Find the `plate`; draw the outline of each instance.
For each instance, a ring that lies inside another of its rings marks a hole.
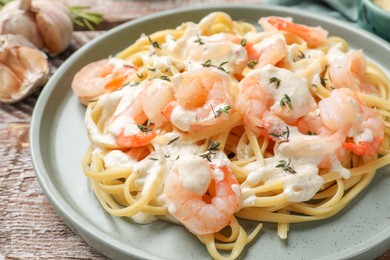
[[[253,5],[209,5],[176,10],[160,13],[126,23],[108,32],[83,47],[67,60],[52,77],[40,95],[33,113],[30,136],[32,160],[37,177],[44,192],[62,219],[85,241],[100,252],[114,259],[130,258],[163,259],[209,259],[210,257],[204,245],[182,227],[161,221],[146,225],[133,224],[125,218],[114,217],[105,212],[93,194],[88,181],[82,172],[81,161],[88,147],[89,143],[83,121],[85,109],[73,94],[70,87],[73,75],[87,63],[115,54],[129,45],[143,33],[149,34],[155,31],[175,27],[186,21],[198,21],[210,12],[218,10],[230,14],[234,20],[243,20],[256,24],[259,17],[272,15],[293,17],[296,22],[314,26],[320,25],[329,31],[331,35],[341,36],[349,42],[352,48],[363,48],[369,59],[373,60],[390,75],[390,45],[381,39],[350,24],[301,11],[294,11],[287,8]],[[246,259],[336,259],[349,258],[366,259],[376,257],[390,248],[390,166],[378,171],[372,184],[341,212],[328,220],[292,225],[287,241],[282,241],[277,236],[275,225],[266,224],[259,236],[241,256]]]

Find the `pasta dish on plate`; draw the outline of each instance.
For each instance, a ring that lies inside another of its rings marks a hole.
[[[329,36],[325,29],[294,23],[292,19],[272,16],[259,18],[260,29],[244,21],[235,21],[225,12],[212,12],[196,23],[186,22],[174,29],[168,29],[142,36],[128,47],[114,56],[88,64],[74,76],[72,90],[86,107],[85,124],[91,144],[83,161],[83,170],[103,208],[114,216],[131,218],[134,223],[145,224],[161,219],[182,225],[204,243],[213,259],[236,259],[246,246],[260,233],[263,222],[276,223],[278,236],[286,240],[290,224],[319,220],[331,217],[341,210],[371,182],[377,169],[389,164],[390,123],[389,80],[378,66],[367,60],[362,50],[350,49],[346,40],[336,36]],[[249,231],[239,222],[243,219],[254,221],[258,225]]]

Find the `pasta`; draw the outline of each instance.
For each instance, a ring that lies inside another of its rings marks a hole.
[[[226,13],[216,12],[205,16],[199,23],[187,22],[174,29],[169,29],[142,36],[133,44],[113,57],[87,65],[75,77],[72,88],[83,104],[87,105],[85,121],[91,145],[83,161],[83,170],[103,208],[114,216],[129,217],[136,223],[145,224],[160,219],[183,225],[203,242],[214,259],[235,259],[250,242],[260,233],[263,222],[276,223],[278,236],[286,240],[290,224],[325,219],[338,213],[370,183],[377,169],[389,164],[390,121],[389,80],[383,71],[374,64],[366,61],[362,51],[349,49],[348,43],[342,38],[330,36],[325,29],[297,24],[288,18],[265,17],[258,20],[264,31],[258,31],[253,25],[240,21],[234,21]],[[240,224],[240,218],[258,222],[254,230],[245,230]]]

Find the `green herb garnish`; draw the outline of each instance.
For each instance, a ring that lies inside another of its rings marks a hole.
[[[258,61],[254,60],[252,60],[248,62],[247,67],[250,67],[248,68],[253,69],[258,63]]]
[[[88,30],[93,31],[95,30],[94,25],[99,25],[102,21],[103,23],[103,15],[99,13],[85,11],[91,7],[89,6],[69,6],[68,8],[71,14],[71,18],[73,23],[83,28],[88,28]]]
[[[149,35],[147,36],[150,42],[154,48],[156,48],[161,49],[161,48],[158,42],[157,41],[153,41]]]
[[[167,145],[169,145],[178,140],[179,138],[179,136],[178,136],[174,138],[167,143]]]
[[[268,135],[273,136],[278,138],[282,138],[285,140],[283,141],[288,141],[289,139],[290,134],[290,130],[288,126],[286,126],[286,130],[284,131],[280,134],[275,133],[271,133]]]
[[[201,157],[208,160],[210,163],[211,161],[211,156],[214,155],[217,150],[219,150],[219,148],[220,142],[217,140],[212,141],[212,143],[209,139],[208,143],[208,147],[207,150],[204,154],[198,155]]]
[[[282,107],[286,107],[288,106],[291,111],[292,107],[292,106],[290,97],[289,97],[286,93],[280,101],[280,106]]]
[[[282,168],[283,170],[292,174],[294,174],[297,172],[292,168],[291,163],[291,159],[289,159],[288,162],[285,160],[280,160],[278,165],[274,166],[277,168]]]
[[[269,79],[270,84],[271,83],[275,83],[274,82],[276,83],[276,88],[277,90],[280,85],[281,81],[279,78],[273,77]]]
[[[241,42],[240,44],[245,47],[245,46],[247,42],[247,41],[244,37],[243,39],[242,37]]]
[[[204,43],[201,39],[197,33],[197,40],[193,41],[195,42],[199,44],[199,45],[203,45]]]

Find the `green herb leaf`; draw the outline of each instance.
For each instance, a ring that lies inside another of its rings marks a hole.
[[[214,117],[216,118],[220,116],[224,113],[229,114],[232,107],[231,105],[226,105],[225,107],[221,108],[216,111],[215,112],[213,108]]]
[[[306,58],[304,53],[300,50],[298,50],[300,54],[298,57],[298,58],[303,59],[305,59]]]
[[[283,141],[288,141],[289,139],[290,134],[290,130],[288,126],[286,126],[286,130],[281,133],[282,134],[275,133],[271,133],[268,135],[273,136],[278,138],[282,138],[285,140]]]
[[[322,86],[325,87],[326,87],[326,81],[328,80],[322,77],[320,77],[320,81]]]
[[[174,138],[167,143],[167,145],[169,145],[178,140],[179,138],[179,136],[178,136]]]
[[[160,79],[167,81],[171,82],[169,81],[171,81],[169,77],[167,75],[163,75],[159,77],[161,78]]]
[[[292,168],[291,163],[291,159],[289,159],[288,162],[285,160],[280,160],[278,165],[274,166],[277,168],[282,168],[283,170],[292,174],[294,174],[297,172]]]
[[[203,67],[211,67],[212,66],[211,61],[209,58],[207,61],[201,64]]]
[[[223,62],[216,68],[219,70],[223,71],[227,73],[230,73],[224,69],[223,66],[227,64],[229,62],[227,61]]]
[[[280,85],[281,81],[280,79],[275,77],[271,77],[269,80],[270,83],[272,83],[276,82],[276,88],[277,90]]]
[[[197,40],[193,41],[200,44],[198,45],[203,45],[204,43],[201,38],[200,38],[198,34],[197,35]]]
[[[243,39],[242,37],[241,42],[240,44],[245,47],[245,46],[247,42],[247,41],[244,37]]]
[[[0,8],[1,8],[10,2],[14,0],[0,0]]]
[[[207,60],[207,61],[201,64],[204,67],[214,67],[218,69],[219,70],[223,71],[227,73],[230,73],[224,68],[222,67],[228,63],[228,61],[223,62],[219,65],[217,66],[212,64],[210,59]]]
[[[248,62],[247,67],[250,67],[248,68],[253,69],[258,63],[258,61],[254,60],[252,60]]]
[[[309,131],[308,130],[307,135],[318,135],[318,133]]]
[[[99,25],[102,21],[103,23],[103,15],[99,13],[91,12],[86,11],[91,7],[89,6],[69,6],[68,8],[71,14],[71,16],[73,23],[81,27],[86,28],[91,31],[94,31],[95,29],[93,25]]]
[[[209,139],[208,143],[208,147],[207,150],[204,154],[198,155],[201,157],[208,160],[210,163],[211,161],[211,155],[214,155],[217,150],[219,150],[219,148],[220,142],[218,140],[214,140],[212,143]]]
[[[289,97],[286,93],[280,101],[280,106],[282,107],[286,107],[288,106],[291,111],[292,107],[292,106],[290,97]]]
[[[150,127],[151,121],[149,118],[146,123],[146,125],[138,124],[137,125],[140,130],[145,133],[147,133],[151,132],[152,129]]]
[[[149,35],[147,36],[150,42],[154,48],[156,48],[161,49],[161,48],[158,42],[157,41],[153,41]]]

